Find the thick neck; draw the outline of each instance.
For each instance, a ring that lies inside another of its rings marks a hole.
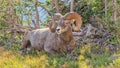
[[[68,31],[59,35],[61,40],[65,42],[70,42],[73,38],[72,30],[70,28]]]

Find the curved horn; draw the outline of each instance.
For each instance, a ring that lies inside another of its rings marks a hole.
[[[52,20],[53,23],[49,24],[49,28],[51,32],[55,32],[57,27],[57,22],[62,16],[63,18],[63,15],[59,13],[55,13]]]
[[[81,27],[82,23],[81,17],[78,13],[74,12],[71,12],[64,15],[65,20],[72,20],[73,22],[71,24],[73,30],[75,31],[79,31]]]

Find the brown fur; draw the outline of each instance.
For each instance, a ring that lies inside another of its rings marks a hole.
[[[59,35],[56,33],[54,33],[50,32],[48,28],[44,29],[39,29],[28,32],[28,33],[25,37],[23,41],[23,44],[21,48],[25,48],[30,47],[35,48],[37,50],[43,50],[43,49],[48,52],[52,54],[56,53],[54,52],[60,49],[65,50],[67,49],[70,44],[70,47],[75,45],[75,42],[72,35],[71,31],[66,31],[68,32]]]
[[[21,47],[21,51],[24,52],[24,49],[27,48],[35,48],[37,50],[44,50],[49,53],[54,54],[55,54],[56,51],[61,50],[73,49],[75,46],[75,41],[72,34],[72,30],[71,23],[70,24],[71,20],[67,21],[67,19],[66,21],[64,15],[63,17],[59,17],[59,18],[58,20],[54,20],[54,21],[53,25],[50,25],[49,28],[39,29],[33,30],[28,32],[25,36]]]

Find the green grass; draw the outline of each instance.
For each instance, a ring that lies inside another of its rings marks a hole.
[[[78,49],[75,50],[75,52],[77,56],[77,60],[75,60],[70,57],[65,55],[64,56],[57,54],[59,55],[54,55],[54,56],[49,54],[44,51],[39,52],[34,50],[32,50],[32,53],[25,56],[20,55],[19,53],[19,49],[20,45],[15,45],[15,44],[8,50],[4,50],[4,48],[2,47],[0,47],[0,67],[3,68],[119,68],[120,64],[120,57],[114,60],[110,59],[110,55],[111,56],[113,55],[109,53],[99,54],[95,54],[90,50],[93,49],[91,45],[92,44],[82,46]]]

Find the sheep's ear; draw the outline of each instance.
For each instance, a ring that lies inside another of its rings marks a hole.
[[[64,15],[65,20],[72,20],[71,25],[73,30],[75,31],[79,31],[81,27],[82,23],[81,17],[78,13],[72,12],[68,13]]]

